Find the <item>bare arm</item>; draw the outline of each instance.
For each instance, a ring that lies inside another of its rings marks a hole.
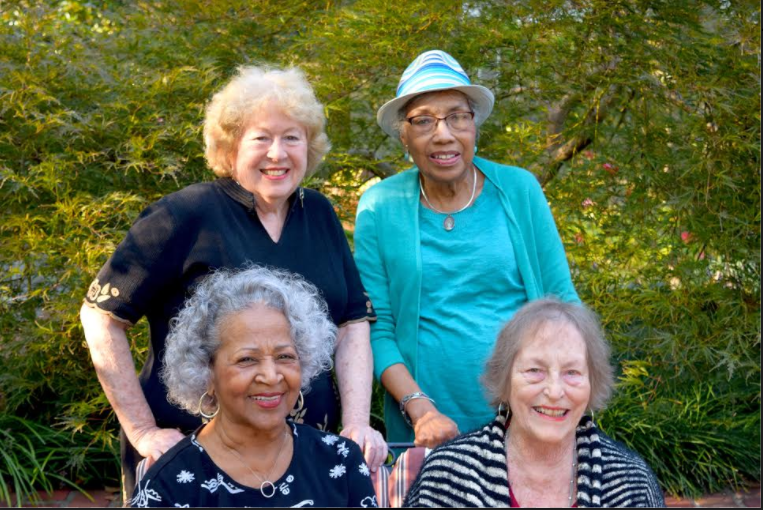
[[[80,311],[80,316],[93,363],[100,383],[129,441],[142,456],[156,460],[185,436],[176,429],[162,429],[158,427],[140,386],[137,376],[126,333],[127,325],[85,304]]]
[[[411,400],[406,405],[406,411],[413,424],[416,446],[423,446],[432,448],[460,434],[457,425],[447,416],[439,412],[433,403],[426,399],[420,398]],[[404,396],[422,391],[404,364],[398,363],[390,366],[382,373],[381,381],[386,390],[399,402]]]
[[[387,456],[387,447],[386,442],[379,432],[370,427],[370,414],[373,374],[373,357],[370,345],[370,328],[367,320],[345,325],[339,329],[335,357],[336,371],[342,408],[342,419],[343,427],[341,435],[349,438],[358,443],[363,451],[366,462],[374,472],[383,463]]]

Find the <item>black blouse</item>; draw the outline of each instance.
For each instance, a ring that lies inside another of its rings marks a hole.
[[[166,196],[150,206],[140,215],[112,256],[102,268],[88,291],[85,302],[108,313],[116,319],[133,324],[145,315],[149,321],[150,341],[148,357],[140,375],[141,385],[159,427],[179,428],[187,433],[200,426],[200,419],[168,403],[165,388],[159,376],[170,321],[179,311],[197,283],[213,270],[220,268],[239,268],[251,263],[284,269],[300,274],[317,287],[326,301],[333,322],[339,326],[361,320],[375,320],[375,314],[362,285],[342,227],[329,201],[317,191],[306,189],[297,190],[289,199],[289,209],[279,242],[273,242],[256,213],[254,196],[228,177],[211,182],[196,184]],[[338,394],[330,372],[325,372],[312,382],[311,391],[305,394],[305,407],[293,413],[295,421],[307,423],[323,430],[337,431],[340,417]]]
[[[273,497],[266,498],[259,489],[240,485],[218,467],[196,439],[198,431],[182,440],[160,458],[137,484],[131,502],[132,507],[280,507],[376,507],[377,503],[369,469],[358,446],[351,440],[305,426],[292,424],[294,444],[292,460],[287,470],[281,478],[273,482]]]

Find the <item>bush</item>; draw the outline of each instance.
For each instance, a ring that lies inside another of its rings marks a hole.
[[[187,184],[213,178],[202,158],[201,123],[205,101],[241,63],[300,64],[310,76],[326,108],[334,148],[319,174],[309,182],[334,200],[350,236],[358,191],[370,178],[383,178],[405,167],[401,149],[375,126],[375,110],[391,96],[402,69],[423,49],[441,48],[456,56],[475,80],[496,92],[496,109],[481,131],[480,156],[529,168],[540,177],[555,213],[580,296],[599,313],[611,337],[620,373],[619,394],[599,420],[610,433],[645,455],[668,491],[686,494],[759,479],[760,421],[760,31],[757,5],[693,1],[473,2],[268,2],[173,0],[142,3],[28,0],[4,3],[0,9],[0,196],[3,221],[0,225],[0,360],[0,417],[23,417],[25,426],[13,421],[19,452],[30,452],[40,438],[55,434],[55,446],[89,448],[87,458],[113,479],[116,422],[94,374],[76,313],[89,283],[139,213],[150,202]],[[39,486],[59,480],[57,462],[19,453]],[[142,361],[148,343],[145,324],[131,331],[135,357]],[[91,480],[87,467],[60,475],[69,480]],[[382,415],[377,387],[373,414]]]

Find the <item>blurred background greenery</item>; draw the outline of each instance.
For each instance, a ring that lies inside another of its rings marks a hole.
[[[331,197],[352,241],[355,206],[362,187],[407,167],[401,148],[375,125],[375,109],[392,97],[401,71],[419,52],[439,47],[455,56],[475,82],[492,88],[498,102],[480,134],[479,155],[532,170],[541,180],[554,212],[581,297],[600,314],[614,347],[619,389],[608,410],[596,418],[607,432],[642,453],[669,493],[689,495],[760,480],[760,5],[751,1],[626,0],[410,1],[383,0],[261,1],[216,0],[94,1],[3,1],[0,7],[0,499],[66,484],[89,487],[118,484],[116,421],[96,379],[78,319],[78,308],[90,282],[144,206],[190,183],[214,179],[203,160],[201,129],[205,101],[243,63],[298,65],[308,73],[326,109],[333,148],[321,170],[308,184]],[[136,358],[145,357],[147,330],[141,323],[131,333]],[[377,390],[373,410],[380,427],[380,398]]]

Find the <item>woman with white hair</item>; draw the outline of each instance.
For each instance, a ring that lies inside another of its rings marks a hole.
[[[167,401],[167,391],[158,374],[170,322],[201,279],[217,268],[240,268],[251,262],[281,268],[300,274],[318,288],[338,333],[335,354],[336,387],[330,371],[322,371],[312,383],[312,390],[293,412],[294,421],[337,432],[359,443],[372,470],[377,468],[386,456],[386,444],[381,435],[369,426],[372,368],[368,323],[376,317],[361,283],[343,229],[330,202],[318,192],[300,187],[304,178],[314,172],[329,149],[323,108],[301,70],[245,66],[209,101],[204,125],[205,157],[217,180],[192,185],[165,197],[148,207],[139,217],[91,285],[80,314],[96,373],[121,425],[123,490],[126,497],[133,492],[135,467],[142,456],[155,460],[200,424],[199,418]],[[126,330],[145,315],[151,332],[148,359],[137,378]]]
[[[172,323],[166,343],[162,374],[169,400],[193,415],[200,415],[209,421],[164,454],[144,475],[135,490],[131,505],[139,507],[282,507],[301,506],[342,507],[377,506],[369,469],[358,446],[349,440],[288,420],[291,410],[316,377],[330,367],[336,331],[317,289],[303,279],[289,273],[255,266],[241,271],[217,271],[202,282]]]
[[[593,413],[604,407],[612,392],[614,382],[609,347],[594,313],[581,305],[542,298],[525,305],[501,331],[483,377],[489,400],[499,410],[493,420],[480,429],[461,436],[433,450],[424,462],[419,475],[408,493],[405,506],[418,507],[660,507],[665,505],[656,476],[640,456],[606,435],[593,421]]]

